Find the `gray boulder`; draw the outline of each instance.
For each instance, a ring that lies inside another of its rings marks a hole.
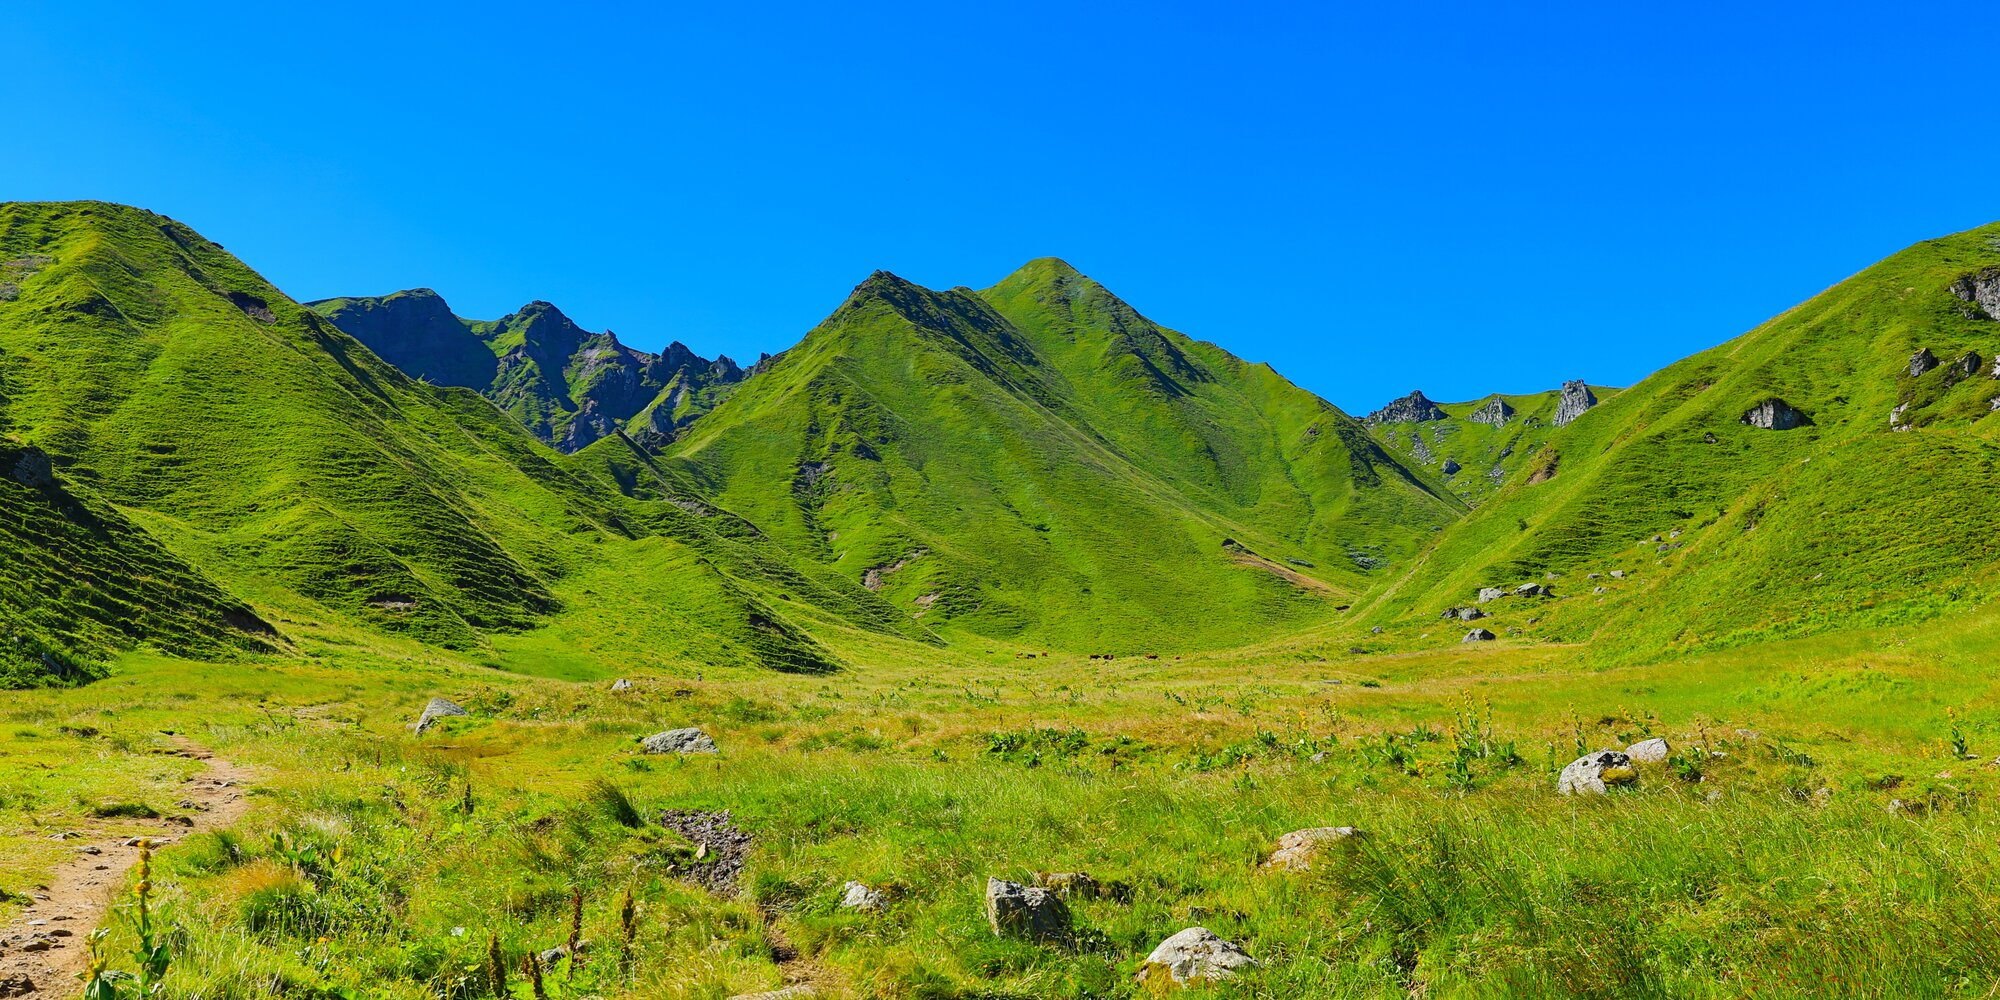
[[[1953,384],[1978,374],[1984,363],[1983,356],[1974,350],[1954,359],[1948,367],[1947,381]]]
[[[1442,474],[1446,476],[1453,476],[1461,470],[1462,466],[1455,460],[1451,458],[1446,458],[1441,467]]]
[[[1629,756],[1617,750],[1600,750],[1585,755],[1565,767],[1559,775],[1558,792],[1564,795],[1605,794],[1610,786],[1628,785],[1637,781],[1637,773]]]
[[[623,692],[633,690],[635,686],[629,679],[621,678],[612,683],[611,690],[614,692]]]
[[[665,731],[645,738],[641,741],[644,752],[652,754],[713,754],[718,752],[718,747],[711,737],[698,728],[690,727]]]
[[[844,894],[839,904],[840,908],[870,913],[878,913],[886,910],[886,899],[882,893],[856,881],[847,881],[844,886]]]
[[[1164,986],[1168,982],[1178,987],[1232,978],[1241,969],[1258,964],[1241,947],[1216,935],[1205,928],[1196,926],[1185,929],[1167,938],[1148,955],[1138,973],[1139,982],[1148,986]]]
[[[13,480],[23,486],[33,489],[48,489],[54,485],[53,467],[52,462],[47,454],[38,448],[29,447],[22,450],[16,459],[10,474]]]
[[[417,721],[409,726],[414,734],[421,734],[439,719],[446,717],[461,717],[469,715],[465,709],[455,703],[440,697],[433,697],[427,704]]]
[[[1770,430],[1786,430],[1809,425],[1813,422],[1808,416],[1777,397],[1770,397],[1758,403],[1742,415],[1739,422],[1749,426]]]
[[[1647,764],[1662,763],[1668,759],[1671,753],[1671,746],[1665,739],[1655,737],[1634,744],[1625,750],[1625,754],[1635,763]]]
[[[1461,641],[1467,642],[1493,641],[1498,637],[1492,632],[1483,628],[1478,628],[1468,632]]]
[[[986,906],[990,924],[995,936],[1024,938],[1030,940],[1065,943],[1072,939],[1071,916],[1064,901],[1052,890],[1028,886],[989,876],[986,893]]]
[[[1507,593],[1504,589],[1495,587],[1487,587],[1479,589],[1477,600],[1482,603],[1504,597]]]
[[[1596,405],[1598,400],[1582,380],[1571,380],[1564,383],[1561,392],[1553,422],[1556,427],[1565,426]]]
[[[1627,575],[1626,571],[1622,570],[1611,570],[1608,575],[1614,579],[1625,579]]]
[[[1311,828],[1294,831],[1281,836],[1264,866],[1268,870],[1305,871],[1310,869],[1315,858],[1329,845],[1353,845],[1364,839],[1367,835],[1357,828],[1349,826]]]
[[[1919,377],[1939,366],[1939,360],[1927,346],[1918,350],[1910,359],[1907,370],[1911,377]]]
[[[1905,415],[1910,407],[1911,403],[1905,402],[1899,404],[1892,409],[1889,420],[1891,430],[1900,432],[1910,430],[1911,426],[1905,419]]]
[[[1449,619],[1456,619],[1469,622],[1488,617],[1488,613],[1479,608],[1470,606],[1464,606],[1446,609],[1439,617]]]
[[[1608,588],[1604,586],[1597,586],[1593,588],[1592,594],[1600,595],[1608,592]]]

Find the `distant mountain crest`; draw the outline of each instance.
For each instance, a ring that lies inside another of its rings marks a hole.
[[[1368,423],[1415,423],[1446,419],[1446,413],[1424,395],[1421,390],[1414,390],[1409,394],[1394,401],[1366,417]]]
[[[429,289],[414,289],[380,297],[335,298],[306,304],[406,373],[439,384],[475,389],[512,415],[539,438],[565,452],[574,452],[625,428],[656,444],[667,439],[729,392],[747,373],[726,355],[709,361],[677,341],[657,355],[627,347],[610,331],[596,333],[583,329],[552,303],[538,299],[495,321],[470,321],[454,315],[440,295]]]

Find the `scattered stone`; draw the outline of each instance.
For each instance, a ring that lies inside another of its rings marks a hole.
[[[427,704],[417,721],[409,726],[414,734],[420,735],[439,719],[447,717],[463,717],[468,715],[467,711],[457,704],[441,697],[433,697]]]
[[[11,478],[19,484],[30,489],[47,489],[54,485],[52,462],[46,453],[39,449],[31,446],[23,449],[19,454],[11,470]]]
[[[1504,597],[1506,593],[1505,589],[1494,587],[1486,587],[1479,590],[1477,600],[1482,603]]]
[[[1604,586],[1598,586],[1593,589],[1593,594],[1597,594],[1600,595],[1608,592],[1608,588]]]
[[[1493,641],[1498,637],[1488,629],[1478,628],[1468,632],[1461,641],[1470,642]]]
[[[1258,964],[1242,948],[1199,926],[1185,929],[1167,938],[1149,954],[1139,970],[1139,980],[1142,984],[1164,986],[1168,982],[1178,987],[1233,978],[1240,969]]]
[[[1777,397],[1770,397],[1756,404],[1742,415],[1739,422],[1754,427],[1769,430],[1788,430],[1814,423],[1809,416]]]
[[[1419,390],[1414,390],[1408,395],[1393,401],[1381,409],[1370,414],[1366,419],[1371,423],[1414,423],[1447,419],[1447,414]]]
[[[1515,413],[1515,409],[1497,395],[1490,397],[1486,405],[1467,417],[1470,421],[1497,427],[1507,422]]]
[[[1515,596],[1530,597],[1547,597],[1554,596],[1551,588],[1541,583],[1525,583],[1514,589]]]
[[[1595,573],[1586,574],[1586,580],[1596,580],[1601,578],[1603,574]]]
[[[1579,379],[1564,382],[1553,422],[1556,427],[1565,427],[1599,402],[1584,382]]]
[[[886,910],[886,899],[882,893],[856,881],[846,881],[844,888],[844,894],[839,904],[840,908],[870,913],[878,913]]]
[[[1904,420],[1905,415],[1911,405],[1907,401],[1893,408],[1889,417],[1890,426],[1892,431],[1907,431],[1911,429],[1911,425]]]
[[[568,956],[570,952],[568,944],[564,943],[538,953],[537,957],[540,964],[546,967]],[[590,941],[586,939],[578,941],[576,952],[580,955],[588,952],[590,947]],[[463,928],[454,928],[454,932],[461,932]]]
[[[1052,873],[1038,873],[1036,877],[1036,886],[1055,893],[1063,899],[1096,899],[1101,893],[1101,887],[1093,877],[1083,872],[1054,872]]]
[[[1907,369],[1909,374],[1912,378],[1919,377],[1939,366],[1939,359],[1927,348],[1921,348],[1910,358]]]
[[[1448,619],[1455,618],[1462,621],[1473,621],[1488,617],[1488,613],[1479,608],[1471,606],[1464,606],[1446,609],[1439,617]]]
[[[1308,871],[1315,857],[1324,846],[1331,844],[1350,846],[1364,839],[1367,835],[1357,828],[1348,826],[1301,829],[1285,834],[1279,838],[1273,851],[1265,863],[1263,868],[1291,871]]]
[[[1611,785],[1628,785],[1637,781],[1637,773],[1628,754],[1614,750],[1599,750],[1581,757],[1566,766],[1559,775],[1558,792],[1565,795],[1586,794],[1605,794]]]
[[[1452,476],[1461,471],[1462,466],[1454,459],[1448,458],[1443,462],[1441,469],[1442,474],[1448,477]]]
[[[1614,579],[1625,579],[1627,575],[1626,571],[1620,570],[1611,570],[1608,575]]]
[[[1966,378],[1972,377],[1979,373],[1984,360],[1981,354],[1975,351],[1966,353],[1953,360],[1948,367],[1946,381],[1950,384],[1954,384]]]
[[[1706,432],[1704,435],[1704,443],[1709,444],[1716,444],[1719,440],[1713,432]]]
[[[623,692],[633,690],[635,686],[629,679],[621,678],[612,683],[611,690],[614,692]]]
[[[652,754],[713,754],[718,752],[718,748],[712,738],[699,728],[689,727],[662,732],[645,738],[640,742],[645,753]]]
[[[1383,626],[1374,626],[1371,630],[1371,634],[1381,634],[1385,631]]]
[[[36,992],[36,987],[32,980],[25,974],[18,974],[0,978],[0,998],[21,997],[28,996]]]
[[[1639,742],[1627,748],[1625,754],[1635,763],[1661,763],[1666,761],[1671,753],[1670,744],[1665,739],[1656,737]]]
[[[996,936],[1065,943],[1071,940],[1071,917],[1065,902],[1051,890],[1027,886],[989,876],[986,893],[986,905],[990,924]]]

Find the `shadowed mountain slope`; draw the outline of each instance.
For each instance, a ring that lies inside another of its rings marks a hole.
[[[438,384],[475,389],[513,416],[540,439],[570,453],[623,429],[642,437],[669,438],[681,426],[708,410],[746,374],[729,358],[703,359],[676,341],[658,356],[626,347],[612,333],[585,332],[551,303],[536,301],[497,321],[471,321],[454,316],[442,298],[429,289],[415,289],[381,297],[332,298],[307,305],[407,374]]]

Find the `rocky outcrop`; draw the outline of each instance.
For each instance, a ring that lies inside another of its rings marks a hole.
[[[1671,754],[1671,747],[1667,740],[1655,737],[1631,745],[1623,752],[1635,763],[1650,764],[1666,762]]]
[[[55,484],[52,462],[47,454],[38,448],[30,446],[21,450],[10,471],[10,477],[17,483],[30,489],[51,489]]]
[[[989,876],[986,894],[987,913],[993,933],[1001,937],[1013,937],[1064,944],[1072,939],[1071,914],[1062,899],[1051,890],[1029,886]]]
[[[1761,401],[1744,413],[1740,419],[1740,423],[1767,430],[1786,430],[1809,425],[1813,422],[1806,414],[1776,396]]]
[[[644,738],[641,742],[644,752],[651,754],[713,754],[718,752],[718,747],[712,738],[699,728],[690,727],[666,731]]]
[[[1982,367],[1984,359],[1980,353],[1975,351],[1963,354],[1953,360],[1947,367],[1946,380],[1948,384],[1955,384],[1967,378],[1977,375]]]
[[[1566,426],[1599,402],[1587,385],[1582,380],[1570,380],[1563,384],[1553,423],[1557,427]]]
[[[1908,375],[1913,378],[1922,376],[1940,365],[1939,359],[1926,347],[1918,350],[1910,359],[1907,366]]]
[[[1637,781],[1637,774],[1631,758],[1624,752],[1613,750],[1599,750],[1581,757],[1566,766],[1559,775],[1558,792],[1565,795],[1603,795],[1612,786],[1628,785]]]
[[[1960,277],[1949,286],[1949,292],[1967,304],[1961,310],[1967,317],[1992,320],[2000,318],[2000,266]]]
[[[1448,477],[1453,476],[1461,470],[1462,466],[1454,459],[1448,458],[1442,463],[1441,470],[1442,474]]]
[[[1497,637],[1492,631],[1482,628],[1477,628],[1468,632],[1461,641],[1468,643],[1473,642],[1494,641]]]
[[[1166,939],[1147,956],[1138,973],[1138,979],[1143,986],[1155,989],[1168,985],[1182,987],[1233,978],[1240,969],[1256,966],[1256,962],[1242,948],[1199,926],[1184,929]]]
[[[1503,588],[1493,587],[1484,587],[1479,590],[1476,600],[1482,603],[1504,597],[1507,593]]]
[[[1366,419],[1369,423],[1411,423],[1433,421],[1446,419],[1447,414],[1419,390],[1414,390],[1407,395],[1370,414]]]
[[[1450,608],[1441,613],[1440,617],[1448,619],[1455,618],[1459,620],[1468,622],[1478,620],[1488,616],[1487,612],[1476,607],[1466,606]]]
[[[1503,425],[1516,413],[1515,409],[1496,394],[1481,408],[1468,416],[1470,421],[1496,427]]]

